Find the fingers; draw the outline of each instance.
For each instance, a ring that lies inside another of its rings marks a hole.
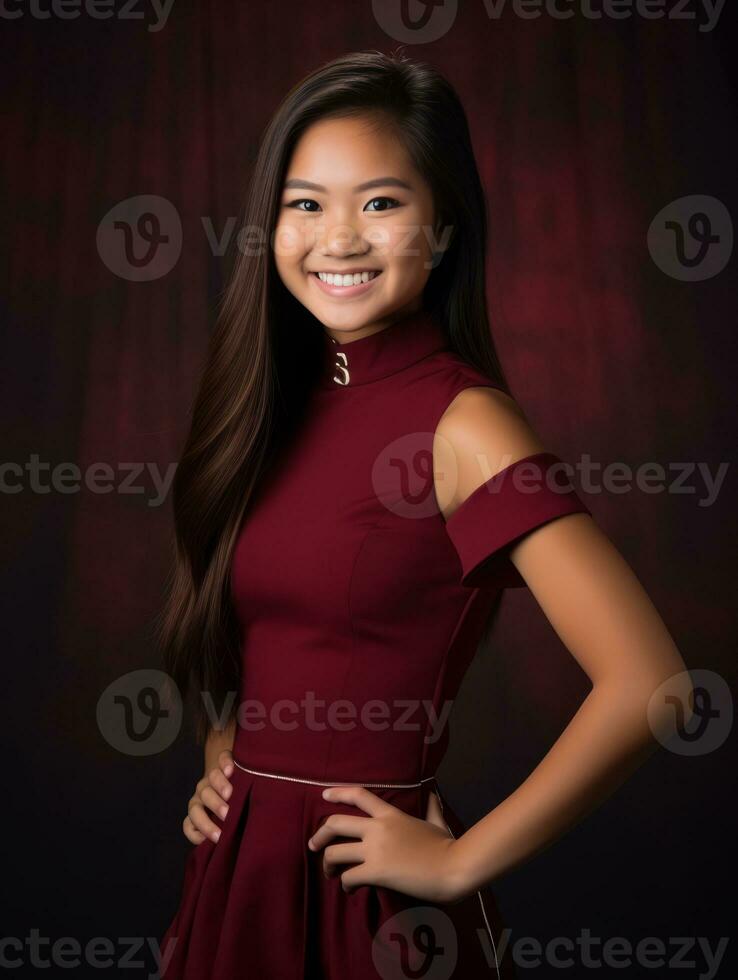
[[[222,768],[214,768],[207,774],[207,782],[203,785],[213,787],[224,801],[228,800],[232,792],[232,784],[226,776]]]
[[[224,750],[219,754],[218,761],[218,765],[227,778],[232,775],[234,766],[232,750]]]
[[[200,832],[194,825],[188,814],[184,819],[183,824],[183,830],[185,835],[190,842],[196,845],[202,843],[206,836]]]
[[[222,796],[210,785],[206,785],[199,794],[200,802],[210,810],[218,815],[221,819],[225,819],[229,809]]]
[[[364,861],[363,843],[334,844],[325,848],[323,856],[323,871],[327,878],[333,877],[341,871],[343,865],[360,863]]]
[[[348,894],[352,894],[357,888],[367,884],[372,884],[371,876],[364,864],[359,864],[345,871],[341,875],[341,886],[343,891]]]
[[[348,803],[356,806],[371,816],[378,816],[393,808],[391,804],[382,799],[365,787],[357,785],[355,786],[332,786],[323,791],[323,798],[332,802]]]
[[[197,793],[190,801],[188,808],[188,816],[195,829],[215,842],[217,842],[221,833],[220,829],[209,816]]]
[[[368,824],[368,818],[344,814],[332,814],[325,821],[308,842],[308,847],[312,850],[318,850],[336,837],[354,837],[362,840]]]
[[[226,802],[232,794],[233,786],[226,774],[233,774],[232,752],[225,750],[219,754],[219,766],[212,769],[197,784],[195,793],[189,803],[187,816],[182,824],[185,835],[195,843],[200,843],[206,836],[216,843],[220,837],[221,830],[208,814],[208,809],[222,819],[226,817],[229,809]]]
[[[229,779],[234,770],[233,756],[231,750],[223,750],[218,757],[218,765],[207,773],[197,784],[195,793],[189,802],[187,815],[183,822],[183,832],[192,843],[199,844],[207,837],[215,842],[219,840],[221,833],[219,826],[208,815],[208,809],[224,820],[227,815],[229,808],[226,801],[232,796],[233,786]]]

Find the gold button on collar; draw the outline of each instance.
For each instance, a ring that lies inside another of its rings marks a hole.
[[[333,380],[337,383],[343,385],[348,385],[350,377],[348,365],[347,355],[343,352],[338,352],[337,357],[340,360],[336,360],[335,365],[336,369],[342,374],[333,376]]]
[[[348,368],[348,361],[346,353],[342,352],[338,352],[336,356],[341,360],[336,360],[334,364],[335,369],[340,372],[339,376],[334,375],[333,379],[337,384],[346,385],[349,383],[350,376]],[[336,346],[338,342],[331,336],[331,340]]]

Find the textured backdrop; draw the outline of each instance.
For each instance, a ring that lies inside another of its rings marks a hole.
[[[89,937],[160,936],[175,910],[186,849],[180,825],[203,762],[186,728],[167,750],[139,758],[115,747],[96,709],[106,687],[130,671],[160,667],[150,634],[168,566],[169,494],[158,486],[176,460],[227,266],[222,246],[233,229],[262,129],[283,93],[316,65],[349,50],[397,48],[440,67],[458,89],[467,110],[490,211],[489,299],[495,339],[514,393],[552,450],[571,462],[665,467],[665,490],[650,494],[632,483],[624,491],[587,494],[586,502],[651,594],[689,665],[733,681],[735,633],[735,488],[730,469],[712,499],[705,477],[716,479],[734,450],[735,263],[720,260],[727,246],[723,209],[735,213],[735,102],[723,19],[708,31],[701,6],[694,19],[592,18],[519,17],[509,8],[497,20],[484,2],[465,2],[438,39],[396,36],[400,17],[391,4],[177,2],[162,24],[147,4],[134,7],[141,19],[125,19],[117,2],[111,19],[40,17],[20,3],[2,18],[2,211],[5,222],[2,297],[3,543],[6,766],[4,930],[11,936]],[[601,937],[707,937],[713,945],[728,932],[732,904],[717,901],[728,880],[722,853],[732,821],[727,798],[728,746],[690,757],[663,750],[574,832],[496,886],[514,937],[576,937],[584,928]],[[479,655],[460,697],[442,783],[466,820],[476,820],[519,784],[559,734],[590,686],[526,590],[506,593],[490,646]],[[160,267],[131,274],[111,257],[110,211],[141,195],[157,195],[170,240]],[[693,194],[720,234],[710,253],[716,268],[695,282],[689,263],[675,261],[670,237],[648,238],[649,227],[662,210]],[[91,484],[91,467],[108,464],[109,493]],[[75,465],[89,481],[74,489]],[[681,493],[671,484],[681,463]]]

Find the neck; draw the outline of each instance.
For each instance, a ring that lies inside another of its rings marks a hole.
[[[420,300],[416,299],[411,303],[387,317],[368,325],[352,329],[342,330],[337,330],[323,326],[324,333],[337,344],[347,344],[379,332],[390,327],[397,322],[406,320],[423,312],[423,308]]]
[[[372,330],[350,340],[338,341],[324,329],[323,362],[320,382],[323,387],[338,390],[367,384],[390,376],[412,365],[423,358],[447,346],[440,322],[427,309],[416,310],[377,329]]]

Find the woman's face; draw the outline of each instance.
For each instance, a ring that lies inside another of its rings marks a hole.
[[[430,187],[414,169],[408,154],[390,126],[370,116],[322,119],[309,127],[297,142],[286,174],[274,239],[276,267],[285,287],[315,316],[338,342],[361,338],[420,308],[423,289],[431,272],[432,253],[442,247],[435,238],[433,201]]]

